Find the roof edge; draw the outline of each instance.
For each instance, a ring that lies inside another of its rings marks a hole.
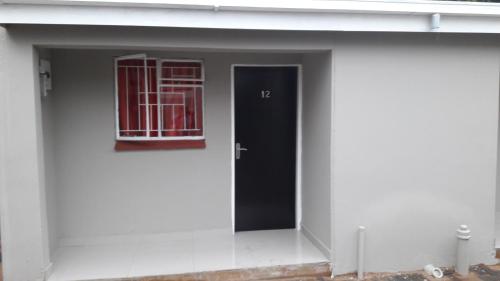
[[[334,0],[336,1],[322,0],[288,1],[280,0],[273,1],[257,0],[253,1],[245,0],[214,0],[210,1],[198,0],[146,0],[144,1],[134,0],[17,0],[0,0],[0,4],[9,5],[40,5],[63,6],[107,7],[156,8],[208,10],[248,11],[295,12],[315,12],[319,13],[342,12],[373,13],[403,13],[430,14],[435,13],[457,15],[500,16],[500,3],[473,2],[455,1],[403,0]]]
[[[282,0],[271,1],[253,0],[146,0],[142,2],[134,0],[0,0],[0,24],[69,25],[165,27],[262,30],[319,31],[410,32],[467,33],[493,33],[500,34],[500,3],[470,3],[443,1],[402,0],[396,1],[368,0],[314,0],[286,3]]]

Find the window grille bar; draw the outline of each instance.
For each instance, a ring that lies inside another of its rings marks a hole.
[[[143,68],[140,66],[128,66],[120,65],[122,66],[118,66],[118,68],[127,68],[125,69],[132,68]],[[149,66],[146,68],[152,69],[156,67],[153,66]]]
[[[187,116],[186,109],[187,111],[186,100],[186,95],[187,94],[183,93],[183,105],[184,121],[184,129],[188,128],[187,127]]]
[[[174,129],[176,128],[175,119],[175,106],[172,106],[171,112],[172,110],[172,128]]]
[[[165,95],[182,95],[186,92],[161,92],[158,94]],[[145,92],[139,92],[140,95],[145,95]],[[152,91],[154,92],[149,92],[149,94],[154,94],[158,93],[156,92]]]
[[[171,88],[173,87],[190,88],[201,88],[204,86],[200,84],[162,84],[161,83],[160,88],[171,87]]]
[[[144,82],[146,97],[146,105],[147,103],[146,110],[146,117],[147,115],[146,122],[146,127],[147,131],[146,133],[147,137],[150,137],[150,123],[149,104],[149,98],[148,89],[149,91],[148,82],[147,63],[147,59],[145,56],[144,61]]]
[[[162,81],[196,81],[200,82],[204,81],[200,78],[192,78],[189,76],[190,77],[176,78],[161,78]]]
[[[137,93],[138,111],[138,128],[140,129],[142,128],[141,109],[140,102],[141,104],[140,95],[138,94]],[[138,93],[140,90],[140,69],[138,68],[136,68],[137,83],[137,87]],[[130,113],[131,112],[126,113],[129,115]]]
[[[150,114],[149,117],[150,120],[153,120],[154,114],[153,109],[153,105],[150,104],[149,107],[150,110],[149,111]],[[151,129],[150,131],[153,131],[152,128]],[[152,126],[152,124],[150,125]]]
[[[183,68],[192,69],[200,69],[200,67],[198,66],[162,66],[162,68],[166,68],[179,69]]]
[[[197,92],[194,90],[196,89],[193,89],[194,101],[194,120],[195,126],[193,127],[198,128],[197,119],[197,98],[196,100]]]
[[[164,129],[161,131],[199,131],[202,129]]]
[[[175,106],[185,106],[185,104],[181,103],[166,103],[164,104],[160,104],[160,105]],[[148,105],[153,106],[158,105],[157,103],[151,103]],[[146,106],[146,104],[144,103],[142,103],[139,105]]]
[[[162,137],[162,128],[163,130],[162,118],[163,112],[159,110],[163,107],[159,106],[161,105],[161,97],[160,84],[161,78],[160,80],[161,74],[161,68],[160,70],[161,65],[159,60],[156,60],[156,84],[157,90],[156,88],[157,100],[157,126],[158,134],[157,132],[158,137]]]
[[[151,94],[151,91],[153,87],[152,84],[152,68],[147,68],[148,74],[148,91],[149,89],[148,95]],[[153,106],[154,104],[149,103],[149,108],[150,114],[148,118],[150,119],[151,127],[151,132],[153,129],[153,110]]]
[[[129,95],[128,90],[129,92],[128,81],[128,71],[126,68],[125,73],[125,77],[126,95],[126,106],[127,124],[127,129],[130,129],[130,124],[129,107]]]

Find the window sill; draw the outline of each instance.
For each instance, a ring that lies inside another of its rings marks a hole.
[[[115,151],[130,151],[153,150],[158,150],[181,149],[201,149],[206,148],[206,143],[204,139],[200,140],[170,140],[148,141],[127,141],[117,140],[115,144]]]

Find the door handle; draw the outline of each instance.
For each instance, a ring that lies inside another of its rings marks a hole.
[[[248,151],[248,149],[243,147],[242,148],[240,143],[236,143],[235,146],[235,157],[237,160],[241,158],[241,151]]]

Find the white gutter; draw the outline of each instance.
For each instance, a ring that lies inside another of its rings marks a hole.
[[[232,11],[309,12],[329,13],[334,12],[380,13],[417,14],[433,14],[438,13],[452,15],[483,15],[500,16],[500,4],[496,3],[453,1],[422,1],[416,0],[412,1],[396,0],[392,1],[388,0],[294,0],[287,1],[279,0],[269,1],[257,0],[253,1],[245,0],[222,0],[218,1],[202,0],[122,0],[0,0],[0,4],[27,5],[75,6],[98,7],[126,7],[149,8],[184,9],[207,10],[212,10],[214,9]]]

